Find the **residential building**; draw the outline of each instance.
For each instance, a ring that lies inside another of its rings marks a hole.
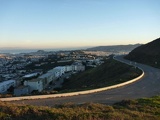
[[[47,72],[47,73],[40,76],[37,78],[43,79],[43,85],[45,89],[49,83],[55,80],[56,80],[56,78],[54,70],[51,70]]]
[[[6,81],[0,82],[0,93],[3,93],[7,91],[11,86],[15,87],[16,83],[15,80],[8,80]]]
[[[62,76],[62,73],[60,69],[54,69],[56,68],[52,69],[52,73],[54,74],[56,78],[60,78],[58,77]]]
[[[65,68],[65,72],[69,72],[73,70],[71,65],[66,65]]]
[[[29,90],[29,86],[20,86],[14,89],[14,95],[18,96],[25,95],[30,93]]]
[[[60,71],[60,76],[65,73],[65,66],[60,66],[53,68],[58,71]]]
[[[72,70],[74,71],[78,71],[76,72],[80,71],[84,71],[85,70],[85,66],[81,63],[80,62],[76,62],[72,64]]]
[[[26,81],[24,81],[24,85],[27,86],[31,87],[30,88],[30,92],[31,92],[35,90],[39,91],[40,93],[44,88],[44,80],[40,78],[36,79],[34,79]]]
[[[77,71],[84,71],[85,70],[85,66],[83,65],[77,65]]]

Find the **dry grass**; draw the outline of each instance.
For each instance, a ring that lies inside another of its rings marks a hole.
[[[70,103],[62,105],[58,105],[53,108],[45,107],[41,107],[26,105],[20,105],[12,104],[5,102],[0,102],[0,119],[3,120],[144,120],[159,120],[160,118],[160,96],[156,96],[151,98],[146,98],[135,100],[125,100],[116,104],[112,106],[110,106],[102,104],[88,103],[80,105],[77,105]]]

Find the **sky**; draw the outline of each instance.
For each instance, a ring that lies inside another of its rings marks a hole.
[[[116,45],[123,45],[130,44],[143,43],[144,44],[153,40],[160,37],[160,0],[0,0],[0,48],[6,48],[10,47],[15,48],[27,48],[31,49],[36,48],[69,48],[97,46]]]

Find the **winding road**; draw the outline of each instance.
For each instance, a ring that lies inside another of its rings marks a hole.
[[[83,95],[73,96],[67,97],[53,98],[41,99],[29,100],[11,101],[13,103],[24,104],[42,106],[53,106],[56,104],[62,104],[70,102],[73,103],[80,104],[88,102],[98,103],[109,104],[113,104],[116,102],[118,102],[125,99],[133,99],[145,97],[149,97],[157,95],[160,95],[160,69],[157,69],[146,65],[133,62],[123,59],[122,56],[117,56],[115,59],[119,61],[139,67],[143,70],[145,74],[144,77],[137,81],[131,84],[121,87],[104,91],[100,92]]]

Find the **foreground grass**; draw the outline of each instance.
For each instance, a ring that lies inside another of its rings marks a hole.
[[[137,77],[142,74],[142,71],[137,68],[128,65],[117,61],[113,59],[109,59],[105,61],[105,63],[95,68],[91,69],[88,70],[73,76],[68,80],[65,80],[65,81],[61,90],[61,92],[76,91],[91,89],[104,87],[114,85],[120,83],[125,82],[132,79]]]
[[[159,120],[160,118],[160,96],[156,96],[151,98],[146,98],[135,100],[124,100],[111,106],[106,105],[102,104],[86,103],[87,104],[78,105],[72,104],[70,103],[62,105],[58,105],[53,108],[45,107],[41,107],[25,105],[17,105],[4,102],[0,102],[0,120]]]

